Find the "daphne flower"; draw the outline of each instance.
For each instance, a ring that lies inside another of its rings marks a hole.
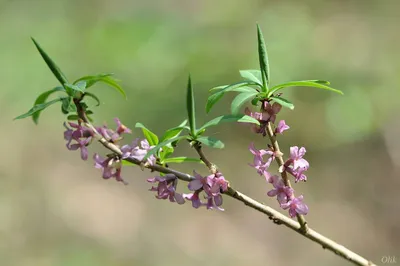
[[[286,210],[287,209],[289,209],[289,214],[292,218],[296,216],[298,214],[302,215],[306,215],[307,214],[309,210],[307,205],[303,202],[303,197],[301,194],[299,197],[290,199],[287,203],[281,204],[281,207]]]
[[[284,131],[289,129],[290,128],[285,122],[285,120],[280,120],[278,124],[278,125],[275,130],[275,134],[283,134]]]
[[[281,205],[287,203],[289,198],[290,199],[293,195],[293,189],[285,185],[282,179],[275,175],[270,177],[270,182],[274,187],[275,188],[267,192],[267,196],[273,197],[277,196],[278,201]]]

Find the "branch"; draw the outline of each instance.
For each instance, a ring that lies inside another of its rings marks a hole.
[[[283,154],[280,150],[280,148],[274,132],[271,125],[271,122],[267,122],[267,132],[275,153],[277,154],[276,157],[276,161],[280,170],[284,165]],[[301,230],[305,233],[307,233],[308,229],[307,223],[303,215],[299,214],[297,214],[297,218],[301,226]],[[283,180],[285,185],[289,187],[292,187],[290,181],[287,176],[287,172],[285,171],[279,171],[281,172],[281,176]]]
[[[320,244],[325,249],[331,250],[333,252],[337,255],[356,265],[365,266],[376,266],[375,264],[341,245],[326,237],[311,229],[304,231],[301,224],[282,214],[274,209],[259,202],[251,198],[229,186],[228,189],[224,194],[240,201],[251,208],[267,215],[275,224],[284,225],[314,242]],[[84,125],[92,131],[95,138],[106,148],[119,156],[123,156],[120,148],[105,139],[88,120],[82,107],[79,100],[74,100],[77,107],[78,114]],[[173,174],[180,180],[188,182],[195,179],[193,176],[168,168],[163,167],[159,165],[148,165],[138,160],[131,158],[124,159],[143,168],[167,174]],[[201,150],[201,145],[198,150],[195,145],[196,150],[198,151],[200,156],[207,166],[212,170],[215,166],[207,160]]]

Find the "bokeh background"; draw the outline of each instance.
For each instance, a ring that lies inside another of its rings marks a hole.
[[[274,225],[263,215],[229,198],[224,201],[225,212],[194,209],[188,203],[182,206],[155,199],[145,179],[154,175],[136,168],[125,168],[123,174],[129,185],[125,186],[113,180],[103,180],[91,161],[81,162],[78,152],[67,151],[63,137],[63,116],[57,107],[52,107],[42,115],[39,127],[30,120],[11,121],[14,117],[28,110],[39,93],[58,85],[29,39],[33,35],[72,80],[84,75],[113,71],[120,80],[128,95],[127,101],[105,86],[93,87],[103,104],[96,109],[95,122],[113,124],[112,118],[118,116],[132,129],[138,120],[159,134],[185,119],[185,89],[188,72],[192,75],[197,102],[198,121],[204,121],[227,112],[234,93],[224,98],[209,115],[205,115],[204,108],[209,88],[241,80],[237,70],[258,68],[255,23],[261,24],[268,47],[273,84],[299,79],[322,79],[331,81],[333,87],[344,90],[344,96],[308,88],[293,88],[284,92],[296,105],[295,111],[283,110],[280,115],[291,127],[280,140],[285,152],[293,145],[305,146],[311,167],[308,173],[309,182],[294,185],[298,194],[303,194],[310,208],[307,218],[311,227],[379,264],[388,256],[400,258],[400,149],[399,90],[400,56],[398,51],[400,2],[395,0],[325,1],[321,0],[293,1],[230,0],[212,1],[61,0],[0,0],[1,125],[0,196],[0,265],[118,266],[135,265],[349,265],[346,261],[282,226]],[[258,148],[266,147],[267,139],[252,134],[246,126],[222,125],[210,133],[226,142],[225,150],[205,150],[235,188],[277,209],[277,203],[266,196],[269,186],[247,164],[253,159],[246,148],[253,140]],[[176,165],[179,170],[190,172],[194,169],[203,174],[208,172],[201,164]],[[176,155],[196,156],[193,151],[181,144]],[[91,150],[105,152],[97,143]],[[135,130],[130,140],[142,134]]]

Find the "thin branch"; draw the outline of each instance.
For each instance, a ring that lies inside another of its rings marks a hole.
[[[211,163],[207,158],[203,152],[202,147],[200,142],[195,142],[194,146],[193,146],[197,152],[199,154],[200,158],[209,169],[212,174],[215,174],[217,172],[217,168],[215,164]]]
[[[280,170],[284,165],[283,154],[280,149],[279,144],[277,140],[274,132],[271,125],[271,122],[268,122],[267,127],[267,132],[275,153],[276,155],[276,161]],[[307,233],[308,228],[307,223],[303,215],[299,214],[297,214],[297,218],[301,226],[301,230],[305,233]],[[283,180],[285,185],[289,187],[292,187],[286,171],[281,171],[281,176]]]
[[[325,249],[331,250],[333,252],[337,255],[356,265],[365,266],[376,266],[375,264],[341,245],[326,237],[311,229],[304,231],[299,223],[284,215],[269,206],[264,205],[229,186],[227,191],[223,193],[243,203],[247,206],[267,215],[275,224],[284,225],[314,242],[318,243]],[[94,136],[103,146],[117,155],[122,156],[120,148],[106,140],[87,119],[83,109],[82,108],[79,101],[75,101],[78,110],[78,114],[84,125],[92,131]],[[163,167],[159,165],[144,165],[141,161],[131,158],[127,158],[126,160],[143,168],[147,168],[157,172],[174,174],[180,180],[188,182],[195,179],[193,176],[168,168]],[[206,159],[209,164],[205,162],[207,166],[214,166]],[[204,154],[201,152],[201,157],[205,158]]]

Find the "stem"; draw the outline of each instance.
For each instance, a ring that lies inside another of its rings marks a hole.
[[[203,152],[202,147],[200,142],[195,142],[194,146],[193,146],[199,155],[201,160],[202,160],[209,169],[213,175],[214,174],[217,172],[217,168],[216,168],[215,164],[212,163],[208,160]]]
[[[275,152],[276,156],[276,161],[279,167],[279,169],[284,166],[283,154],[280,150],[280,148],[274,132],[271,125],[271,122],[268,122],[267,127],[267,133],[268,135]],[[307,223],[303,215],[297,214],[297,218],[301,227],[302,232],[307,235],[308,229]],[[291,188],[292,187],[286,171],[281,171],[281,176],[283,180],[285,185]]]
[[[284,225],[314,242],[320,244],[325,249],[331,250],[335,254],[356,265],[365,266],[376,266],[375,264],[341,245],[326,237],[311,229],[304,231],[302,225],[300,224],[270,207],[262,204],[229,186],[227,191],[224,194],[244,203],[246,206],[265,214],[276,224],[280,225]],[[118,156],[122,156],[122,153],[119,147],[108,141],[99,134],[95,127],[89,122],[81,105],[80,104],[80,100],[74,100],[77,107],[78,114],[84,125],[92,131],[95,138],[106,148]],[[158,165],[143,165],[143,162],[132,158],[126,158],[125,160],[142,167],[166,174],[174,174],[179,179],[183,181],[189,182],[195,179],[193,176],[168,168]],[[212,170],[215,169],[215,165],[208,161],[201,149],[201,145],[193,145],[205,164]],[[271,141],[277,145],[276,139],[270,137]],[[267,128],[271,129],[270,124]]]

